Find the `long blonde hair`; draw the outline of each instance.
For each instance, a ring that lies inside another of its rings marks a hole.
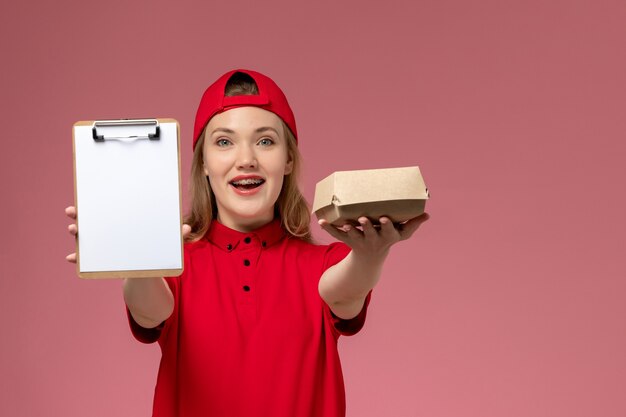
[[[312,242],[312,237],[310,229],[310,216],[309,207],[298,186],[298,177],[301,169],[302,159],[294,135],[286,124],[281,120],[287,141],[289,157],[293,160],[293,168],[291,173],[285,176],[282,188],[275,206],[275,215],[281,219],[282,228],[290,235],[308,242]],[[189,185],[191,200],[191,210],[183,221],[191,226],[191,231],[186,241],[197,241],[205,235],[213,219],[217,217],[217,207],[214,194],[210,186],[209,180],[205,175],[203,167],[203,148],[205,137],[204,130],[194,149],[191,171],[191,180]],[[258,95],[258,89],[253,79],[246,74],[236,73],[229,81],[226,87],[225,96],[248,95]]]

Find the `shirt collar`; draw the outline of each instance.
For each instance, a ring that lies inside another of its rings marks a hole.
[[[230,228],[222,224],[214,218],[206,235],[207,240],[224,250],[229,252],[235,249],[241,244],[259,246],[266,248],[278,242],[285,236],[285,232],[281,225],[280,219],[275,219],[263,226],[251,232],[241,232]]]

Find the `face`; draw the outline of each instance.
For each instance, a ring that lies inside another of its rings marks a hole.
[[[216,115],[209,122],[206,128],[203,149],[204,172],[209,178],[210,185],[215,195],[219,221],[227,227],[245,232],[253,230],[271,221],[274,217],[274,207],[280,193],[285,176],[291,173],[294,164],[288,154],[287,140],[281,119],[273,113],[257,107],[238,107]]]

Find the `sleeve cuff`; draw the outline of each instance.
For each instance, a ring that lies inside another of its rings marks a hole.
[[[163,322],[154,328],[145,328],[139,325],[134,319],[127,306],[126,311],[128,319],[131,332],[137,341],[148,344],[156,342],[160,338],[165,322]]]
[[[328,311],[331,322],[338,335],[349,336],[353,335],[359,332],[364,325],[371,296],[372,291],[370,291],[366,297],[362,308],[357,316],[348,320],[337,317],[332,311],[328,305],[324,302],[325,308]]]

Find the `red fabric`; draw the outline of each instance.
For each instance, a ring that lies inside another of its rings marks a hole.
[[[214,115],[233,108],[245,106],[252,106],[259,107],[272,112],[279,116],[288,126],[297,141],[298,138],[295,117],[284,94],[277,84],[270,78],[258,72],[244,69],[238,69],[227,72],[205,90],[198,107],[195,119],[193,139],[193,149],[196,145],[202,132],[209,121]],[[248,74],[255,80],[259,91],[259,95],[244,95],[228,97],[224,97],[227,81],[237,72]]]
[[[276,220],[252,233],[239,233],[214,221],[205,239],[185,245],[185,271],[180,277],[166,278],[176,300],[173,315],[157,329],[145,329],[137,325],[129,314],[129,322],[135,338],[145,343],[158,342],[163,352],[155,392],[153,417],[175,417],[213,416],[244,417],[341,417],[345,416],[345,396],[342,372],[337,349],[338,336],[355,334],[363,327],[371,291],[359,316],[349,320],[338,319],[318,294],[318,281],[324,271],[344,258],[351,250],[344,243],[336,243],[326,246],[312,245],[286,235],[281,228],[280,221]]]

